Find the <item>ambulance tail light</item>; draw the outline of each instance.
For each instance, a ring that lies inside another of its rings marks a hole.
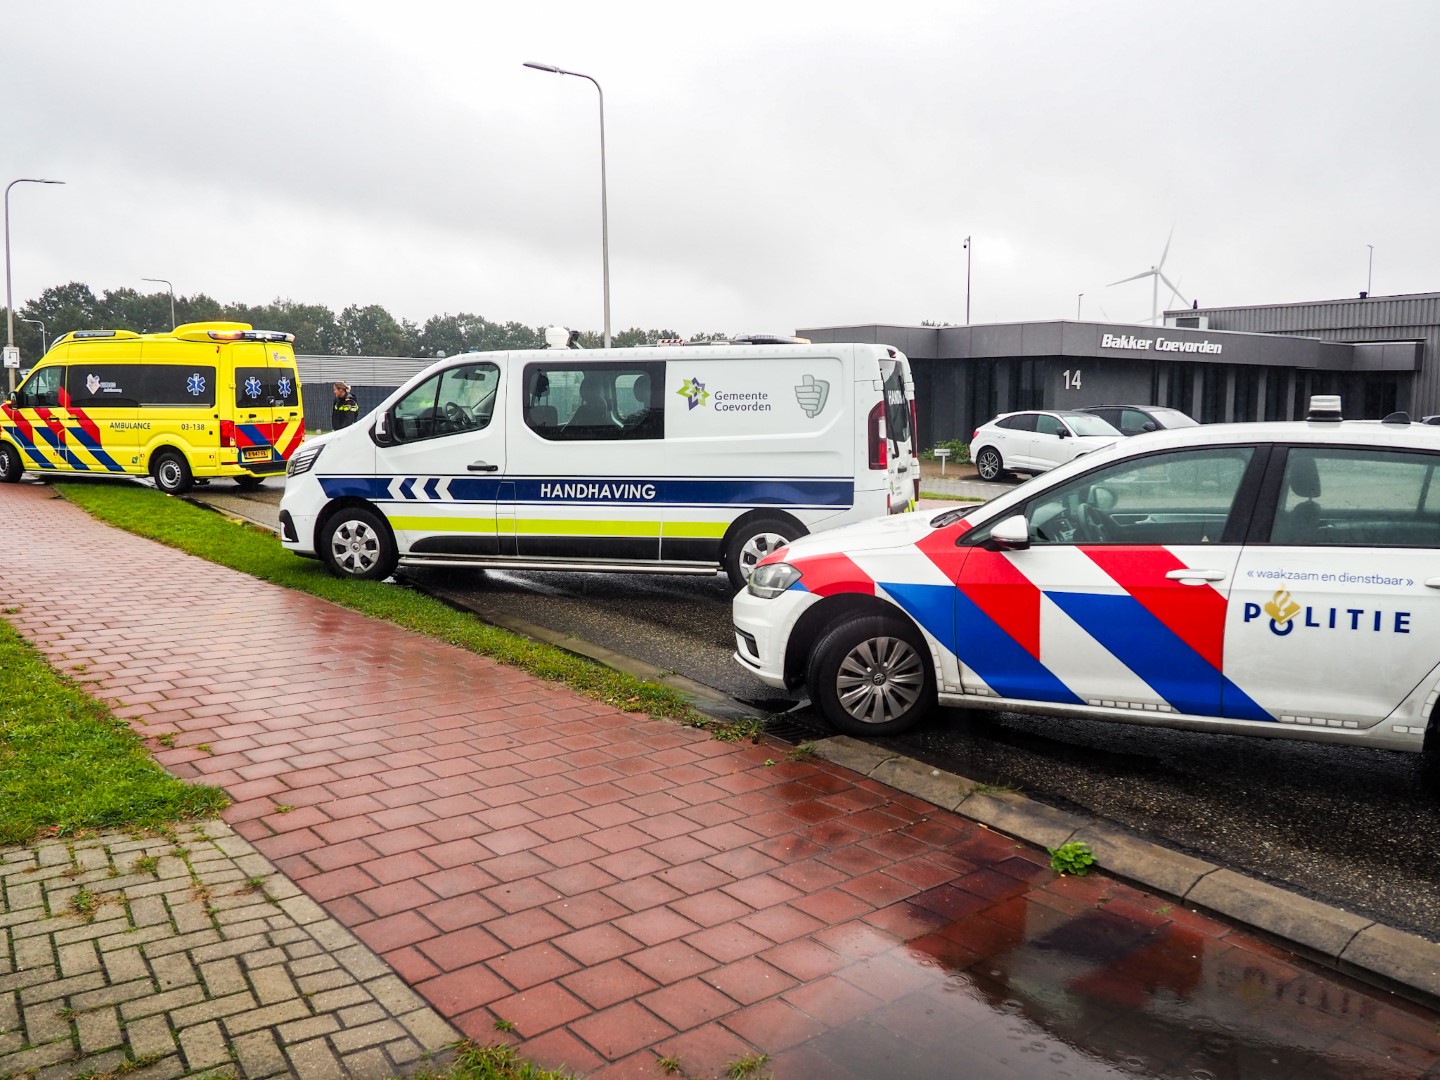
[[[885,404],[882,400],[874,406],[869,414],[867,426],[868,430],[868,465],[871,470],[885,470],[888,465],[888,451],[885,428]]]
[[[220,446],[223,448],[233,448],[237,446],[235,425],[234,421],[222,420],[219,425],[220,433]]]

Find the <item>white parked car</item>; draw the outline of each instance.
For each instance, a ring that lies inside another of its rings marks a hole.
[[[1310,422],[1196,426],[1120,441],[978,506],[903,515],[804,538],[762,562],[733,606],[738,662],[771,686],[807,685],[812,701],[835,728],[850,734],[890,735],[912,726],[933,704],[1035,712],[1208,731],[1331,742],[1440,754],[1440,430],[1413,423],[1343,422],[1316,401]]]
[[[1099,416],[1083,412],[1058,410],[1054,411],[1025,411],[1004,414],[978,428],[971,437],[970,452],[980,477],[988,481],[999,481],[1008,472],[1042,473],[1122,438],[1121,432]]]

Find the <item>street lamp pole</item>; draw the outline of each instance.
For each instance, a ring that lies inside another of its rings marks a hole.
[[[175,307],[174,291],[173,286],[167,279],[151,278],[147,277],[140,280],[166,284],[169,290],[172,333],[176,326]]]
[[[599,98],[600,150],[602,209],[602,266],[604,309],[604,325],[603,344],[607,349],[611,344],[610,291],[608,245],[608,214],[603,97],[603,90],[597,80],[592,76],[551,65],[525,61],[523,66],[540,71],[582,78],[591,82],[596,87]]]
[[[45,325],[42,320],[21,317],[21,321],[35,325],[39,327],[42,341],[42,357],[48,350],[47,338]]]
[[[1373,287],[1373,257],[1374,245],[1366,244],[1369,251],[1369,262],[1367,270],[1367,288],[1366,293],[1368,298],[1371,295]]]
[[[966,326],[970,325],[971,319],[970,307],[971,295],[971,236],[967,236],[964,240],[964,247],[967,253],[966,307]]]
[[[1080,321],[1081,317],[1081,309],[1084,292],[1077,294],[1077,321]]]
[[[6,291],[7,333],[6,348],[14,348],[13,312],[9,226],[9,201],[10,189],[21,183],[64,184],[64,181],[30,178],[19,178],[12,181],[6,186],[4,196],[4,234]],[[8,368],[8,386],[12,392],[16,386],[16,368]]]

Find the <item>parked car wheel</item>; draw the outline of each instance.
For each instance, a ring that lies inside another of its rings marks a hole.
[[[990,482],[997,482],[1003,479],[1005,472],[1000,454],[992,448],[987,447],[981,450],[977,455],[975,460],[977,471],[981,479]]]
[[[318,546],[327,568],[338,577],[362,580],[382,580],[390,576],[398,563],[398,554],[394,538],[387,524],[373,511],[359,506],[343,508],[330,516],[322,528]]]
[[[756,565],[767,556],[802,535],[804,531],[791,523],[778,518],[760,516],[734,531],[727,545],[724,557],[724,564],[732,588],[737,592],[744,589]]]
[[[237,476],[233,478],[236,484],[241,490],[250,491],[256,490],[260,488],[264,481],[264,477],[253,475]]]
[[[190,490],[193,485],[193,476],[189,465],[183,454],[178,451],[167,449],[156,454],[151,463],[151,475],[157,488],[164,493],[172,495],[180,495]]]
[[[7,442],[0,442],[0,482],[9,483],[15,483],[19,481],[23,472],[23,465],[17,450]]]
[[[917,630],[897,617],[864,613],[841,622],[826,633],[813,650],[806,675],[811,698],[829,723],[842,733],[863,737],[897,734],[914,726],[929,710],[935,698],[927,648]]]

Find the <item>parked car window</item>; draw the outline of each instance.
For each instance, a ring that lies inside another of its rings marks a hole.
[[[1010,430],[1025,431],[1036,431],[1036,415],[1032,413],[1023,413],[1010,416],[996,421],[996,426]]]
[[[1118,408],[1097,408],[1088,409],[1087,411],[1097,416],[1114,426],[1119,427],[1120,411]]]
[[[1137,409],[1127,408],[1122,410],[1119,424],[1115,424],[1111,418],[1103,417],[1109,422],[1118,427],[1126,436],[1146,432],[1148,424],[1150,431],[1161,426],[1147,414]]]
[[[1288,452],[1279,506],[1271,532],[1270,543],[1296,545],[1392,547],[1440,547],[1440,478],[1436,474],[1440,456],[1431,453],[1321,447],[1317,448],[1293,448]]]
[[[1116,427],[1099,416],[1088,413],[1066,414],[1067,421],[1076,434],[1082,436],[1117,436],[1121,433]]]
[[[1190,544],[1219,543],[1224,535],[1238,491],[1254,451],[1252,447],[1222,447],[1160,454],[1124,461],[1051,489],[1026,506],[1025,515],[1033,544]]]
[[[1038,433],[1047,435],[1058,436],[1067,431],[1064,424],[1056,417],[1046,414],[1040,414],[1035,417],[1035,429]]]
[[[560,363],[533,363],[526,366],[523,378],[525,401],[524,416],[527,426],[543,439],[559,441],[655,440],[664,438],[663,362],[636,362],[628,365],[570,362]]]
[[[484,429],[491,422],[499,381],[499,368],[492,364],[479,362],[450,368],[426,380],[403,397],[393,408],[394,423],[392,433],[396,442],[409,442]]]

